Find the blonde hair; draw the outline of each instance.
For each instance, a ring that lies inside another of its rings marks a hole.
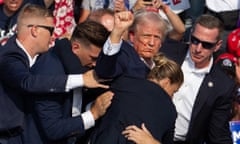
[[[147,79],[154,79],[158,81],[163,79],[165,78],[169,78],[172,85],[173,84],[177,84],[181,85],[183,82],[184,78],[183,73],[180,66],[175,62],[166,57],[163,53],[158,53],[153,59],[156,65],[150,72],[147,77],[149,78]]]

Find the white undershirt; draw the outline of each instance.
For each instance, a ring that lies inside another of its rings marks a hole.
[[[193,106],[202,82],[206,74],[210,72],[211,67],[213,63],[213,58],[211,58],[210,63],[206,68],[199,69],[195,68],[194,64],[190,57],[189,52],[188,53],[181,67],[182,70],[184,74],[184,81],[182,85],[178,91],[174,94],[173,99],[173,103],[175,104],[178,115],[176,121],[175,126],[174,141],[184,141],[186,138],[191,117],[192,111]]]

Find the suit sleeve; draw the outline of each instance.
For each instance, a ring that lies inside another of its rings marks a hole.
[[[39,123],[42,130],[47,139],[52,140],[57,140],[67,138],[68,136],[75,135],[83,135],[85,132],[83,122],[83,121],[81,117],[82,116],[72,117],[69,115],[64,115],[63,112],[65,111],[69,111],[69,107],[71,107],[71,104],[69,99],[71,96],[67,93],[64,93],[60,94],[48,95],[36,97],[35,106],[35,108]],[[68,108],[63,107],[68,105]],[[71,115],[71,112],[64,112],[66,113],[70,113]]]
[[[60,75],[49,74],[41,75],[34,74],[32,73],[24,56],[18,53],[13,53],[2,56],[0,62],[0,66],[1,70],[0,71],[0,77],[3,83],[10,87],[14,89],[27,91],[28,92],[64,92],[67,79],[67,75],[62,74]],[[55,67],[47,67],[51,69]]]
[[[126,68],[128,65],[128,53],[122,50],[123,48],[127,46],[126,42],[123,42],[122,44],[119,52],[113,55],[109,56],[104,54],[103,50],[99,55],[95,69],[96,72],[99,77],[107,79],[111,79],[116,77],[122,75],[126,69]]]

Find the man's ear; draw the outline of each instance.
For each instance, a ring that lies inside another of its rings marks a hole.
[[[31,34],[33,37],[37,37],[37,36],[38,30],[37,32],[38,29],[34,26],[32,26],[30,30]]]
[[[75,42],[72,42],[71,46],[72,44],[72,50],[74,54],[80,53],[79,52],[79,51],[81,47],[80,43],[73,41]]]
[[[218,51],[221,47],[223,43],[223,40],[219,40],[216,45],[214,51],[214,52]]]
[[[135,36],[133,31],[129,31],[129,39],[132,43],[134,40],[134,36]]]

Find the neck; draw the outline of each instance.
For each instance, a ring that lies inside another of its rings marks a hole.
[[[31,44],[29,44],[23,39],[18,39],[19,42],[21,46],[21,48],[22,46],[31,57],[32,58],[34,58],[37,54],[38,53],[34,52],[34,48],[32,48]]]

